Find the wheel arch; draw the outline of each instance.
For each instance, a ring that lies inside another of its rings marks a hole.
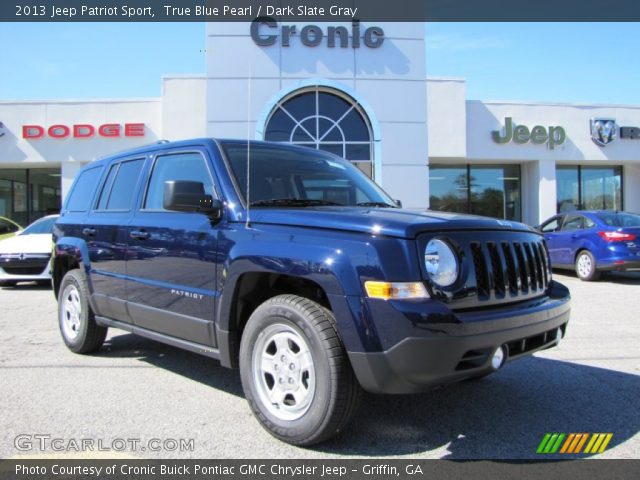
[[[84,279],[91,294],[92,290],[89,280],[88,272],[90,268],[88,249],[85,242],[74,238],[64,237],[59,240],[56,244],[54,252],[54,258],[52,272],[52,278],[54,297],[58,298],[60,286],[65,274],[70,270],[79,269],[81,275]]]
[[[267,271],[258,271],[254,270],[244,272],[238,275],[232,285],[226,284],[223,294],[220,298],[216,327],[216,334],[220,356],[220,360],[223,366],[237,368],[241,337],[245,326],[249,318],[257,307],[269,299],[282,294],[293,294],[313,301],[331,311],[330,290],[315,279],[303,276]]]

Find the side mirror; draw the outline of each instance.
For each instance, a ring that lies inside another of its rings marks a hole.
[[[401,200],[397,199],[394,199],[394,202],[398,208],[402,208],[403,206]]]
[[[205,214],[213,220],[219,219],[222,212],[222,203],[218,200],[214,200],[212,196],[205,194],[204,186],[202,182],[175,180],[177,181],[165,181],[163,204],[164,209],[174,211],[196,213],[196,212]]]

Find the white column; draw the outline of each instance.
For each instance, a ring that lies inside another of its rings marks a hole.
[[[637,213],[640,212],[640,188],[637,187],[640,185],[640,165],[628,163],[623,168],[623,179],[624,183],[623,188],[623,196],[624,194],[623,202],[624,210]]]
[[[556,215],[557,205],[556,174],[556,165],[554,160],[543,160],[537,162],[538,169],[538,190],[539,194],[538,203],[538,212],[536,224],[540,223],[551,216]]]
[[[523,222],[530,225],[538,225],[543,221],[556,213],[556,179],[555,175],[556,169],[554,161],[534,161],[522,163],[522,204]]]
[[[62,162],[61,167],[61,181],[62,201],[64,201],[69,190],[76,175],[83,165],[79,162]]]

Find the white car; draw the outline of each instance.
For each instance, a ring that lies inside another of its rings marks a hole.
[[[15,285],[19,282],[29,282],[34,281],[44,284],[50,284],[51,276],[52,234],[53,226],[59,215],[50,215],[42,218],[34,222],[15,236],[4,240],[0,241],[0,287]]]

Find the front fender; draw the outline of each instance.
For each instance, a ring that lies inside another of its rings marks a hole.
[[[367,310],[362,308],[363,284],[365,280],[419,281],[421,276],[414,243],[410,240],[348,232],[267,225],[261,225],[248,228],[230,229],[222,233],[221,245],[230,246],[225,253],[226,259],[218,276],[219,299],[216,330],[220,333],[219,342],[221,353],[226,349],[225,343],[234,336],[228,334],[234,330],[232,311],[240,278],[247,273],[270,273],[302,278],[315,283],[324,291],[334,311],[340,332],[347,349],[360,350],[374,348],[379,343],[371,322],[367,322]]]

